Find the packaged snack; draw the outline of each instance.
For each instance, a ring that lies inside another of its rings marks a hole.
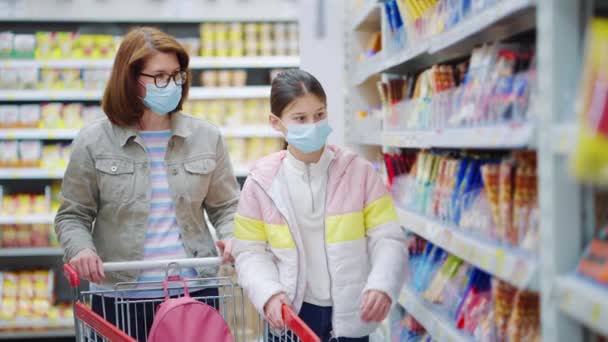
[[[79,103],[70,103],[72,104],[67,104],[63,106],[63,112],[62,110],[64,125],[65,123],[65,128],[72,129],[76,129],[81,128],[84,124],[82,118],[83,105]]]
[[[42,128],[47,128],[60,129],[65,127],[62,117],[62,113],[63,105],[60,103],[49,103],[41,105],[42,123]]]
[[[498,234],[501,240],[505,242],[511,242],[507,233],[512,231],[513,217],[513,176],[514,164],[513,160],[507,159],[501,162],[499,169],[499,205],[500,223],[497,227]]]
[[[38,127],[40,122],[41,116],[41,109],[40,105],[20,105],[19,108],[19,127],[34,128]]]
[[[9,297],[5,296],[1,298],[0,307],[0,319],[4,320],[5,321],[9,321],[14,319],[17,313],[17,301],[16,297]]]
[[[40,74],[41,78],[39,87],[42,89],[60,89],[61,87],[60,78],[61,80],[61,74],[59,69],[47,68],[42,68]]]
[[[49,32],[36,32],[36,59],[45,59],[52,58],[54,51],[56,47],[56,34]]]
[[[0,105],[0,127],[5,128],[14,128],[19,127],[19,106],[15,105]]]
[[[229,70],[220,70],[218,73],[218,86],[221,87],[230,87],[232,82],[231,81],[233,77],[232,72]]]
[[[232,86],[237,87],[244,87],[247,83],[247,71],[245,70],[234,70],[232,76],[233,77]]]
[[[206,70],[201,73],[201,82],[204,88],[205,87],[217,87],[218,81],[218,72],[214,70]]]
[[[480,270],[474,269],[471,275],[470,283],[464,300],[458,311],[457,322],[457,328],[472,335],[483,318],[485,316],[490,312],[492,295],[491,294],[491,276]]]
[[[17,141],[0,141],[0,165],[3,167],[15,167],[19,166],[19,146]]]
[[[42,141],[19,141],[19,153],[21,165],[27,167],[39,167],[42,159]]]
[[[435,276],[428,289],[424,294],[424,298],[429,301],[435,303],[443,303],[443,299],[442,294],[445,287],[448,281],[454,277],[460,268],[462,264],[462,260],[452,255],[447,258],[445,262],[439,271]]]
[[[48,225],[40,224],[32,224],[31,227],[31,239],[30,243],[31,247],[46,247],[50,246],[50,238],[49,236],[50,230]]]
[[[22,58],[29,59],[34,58],[35,54],[36,40],[35,36],[30,34],[15,34],[13,42],[13,54],[12,54],[14,58]]]
[[[8,31],[2,31],[4,32],[0,32],[0,58],[8,58],[12,57],[13,47],[14,35],[12,32]]]
[[[506,341],[507,335],[507,329],[510,317],[513,310],[514,301],[517,289],[509,284],[494,278],[492,291],[494,306],[494,321],[496,329],[496,338],[500,341]]]
[[[19,245],[18,240],[18,229],[16,225],[4,225],[2,228],[2,247],[5,248],[14,248],[18,246]]]
[[[16,228],[16,233],[17,245],[20,247],[30,247],[32,238],[31,240],[32,235],[28,225],[17,225]]]
[[[83,82],[81,76],[81,71],[78,69],[60,69],[60,75],[62,87],[64,89],[77,90],[83,88]]]

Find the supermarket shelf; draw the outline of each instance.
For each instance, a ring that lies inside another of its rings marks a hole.
[[[399,298],[399,302],[426,330],[435,340],[440,341],[458,342],[463,341],[473,341],[472,337],[457,329],[454,324],[448,321],[438,313],[434,306],[423,299],[406,285],[403,289]]]
[[[454,229],[448,226],[412,212],[400,209],[398,211],[402,226],[406,229],[439,246],[477,267],[520,288],[526,288],[538,291],[538,258],[531,253],[503,246],[497,243],[475,237],[459,229]]]
[[[2,168],[0,171],[0,179],[5,180],[28,179],[62,179],[65,172],[65,170],[50,170],[39,168]]]
[[[67,338],[75,336],[75,332],[73,328],[66,328],[68,329],[47,330],[37,331],[27,331],[5,332],[0,332],[0,340],[17,339],[26,339],[28,340],[37,339],[60,338],[65,337]]]
[[[373,28],[380,29],[381,13],[381,9],[379,5],[377,0],[364,0],[363,4],[360,7],[353,23],[352,29],[355,31],[361,29],[366,29]]]
[[[12,102],[23,101],[97,101],[101,100],[102,94],[102,90],[6,90],[0,90],[0,101]],[[245,87],[209,88],[203,87],[191,87],[189,93],[189,99],[195,100],[210,99],[234,99],[265,98],[270,96],[270,86],[247,86]]]
[[[378,74],[381,70],[382,63],[384,59],[384,55],[382,51],[377,53],[377,54],[358,63],[356,69],[353,79],[355,85],[359,85],[365,82],[374,75]]]
[[[52,224],[54,221],[55,214],[44,214],[22,215],[4,215],[0,214],[0,225],[11,224]]]
[[[11,140],[15,139],[24,140],[30,140],[34,139],[45,140],[73,140],[77,135],[79,130],[75,129],[0,129],[0,140]],[[280,134],[266,125],[257,125],[253,126],[247,126],[225,127],[221,128],[222,134],[227,137],[258,137],[262,138],[266,137],[270,138],[275,137],[280,137]]]
[[[568,275],[558,278],[556,286],[556,292],[560,309],[573,318],[602,335],[608,335],[608,287],[600,285],[589,280],[576,275]]]
[[[0,129],[0,139],[5,140],[10,140],[14,139],[27,140],[37,139],[42,140],[71,140],[75,138],[79,130],[73,129],[43,129],[33,128],[31,129]]]
[[[478,14],[472,15],[451,29],[428,40],[412,44],[411,49],[406,48],[405,51],[398,51],[383,60],[381,70],[388,73],[397,72],[401,73],[413,68],[417,70],[424,69],[438,63],[469,55],[474,47],[487,42],[499,41],[534,28],[536,24],[535,7],[536,0],[511,0],[502,1]]]
[[[236,68],[268,68],[291,67],[299,67],[301,58],[289,56],[274,56],[272,57],[228,57],[224,58],[208,57],[194,57],[190,59],[189,67],[192,69]],[[80,69],[93,68],[111,68],[113,64],[113,59],[51,59],[47,60],[23,59],[2,59],[0,62],[0,67],[7,68],[76,68]]]
[[[64,251],[60,248],[0,248],[0,257],[41,257],[62,256]]]
[[[552,129],[552,135],[557,143],[556,144],[552,144],[553,152],[557,154],[568,155],[572,155],[576,147],[577,128],[577,124],[573,122],[555,125]]]
[[[504,124],[488,127],[462,128],[457,128],[442,130],[414,130],[402,132],[387,132],[383,134],[383,144],[389,146],[407,148],[429,148],[433,147],[446,148],[464,148],[495,149],[499,148],[510,149],[532,147],[535,145],[534,136],[535,131],[533,123],[526,123],[524,124]]]
[[[276,138],[281,137],[281,134],[273,129],[267,125],[254,125],[250,126],[245,126],[225,127],[221,128],[222,135],[226,137],[245,138]]]

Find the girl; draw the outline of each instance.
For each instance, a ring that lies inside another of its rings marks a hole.
[[[403,284],[407,255],[404,243],[404,235],[399,226],[393,202],[380,178],[369,163],[357,155],[333,146],[326,146],[326,140],[331,131],[327,121],[326,96],[321,84],[309,73],[297,69],[280,73],[272,84],[270,125],[285,136],[288,144],[287,150],[273,154],[257,162],[244,185],[235,222],[234,252],[239,279],[249,298],[274,328],[282,329],[281,308],[283,304],[291,305],[300,316],[323,341],[369,341],[368,336],[387,315]]]

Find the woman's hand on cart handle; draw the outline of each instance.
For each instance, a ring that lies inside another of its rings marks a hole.
[[[77,273],[80,278],[85,279],[91,282],[96,283],[101,283],[104,278],[105,280],[105,275],[102,261],[96,253],[92,249],[85,248],[77,253],[69,262],[69,265],[73,267]]]
[[[285,324],[283,318],[283,311],[282,309],[284,304],[289,306],[290,304],[287,298],[286,294],[281,292],[272,296],[267,302],[264,307],[264,312],[266,321],[271,325],[274,329],[281,330],[285,328]]]
[[[228,239],[230,240],[221,240],[216,242],[216,244],[219,249],[223,259],[223,263],[230,264],[234,264],[235,260],[232,254],[232,239]]]
[[[375,290],[370,290],[365,293],[361,306],[361,319],[366,322],[381,322],[387,317],[391,307],[391,300],[389,296],[385,293],[381,291]]]

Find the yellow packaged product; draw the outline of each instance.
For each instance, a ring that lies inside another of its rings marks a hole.
[[[18,247],[18,238],[17,233],[18,229],[16,225],[4,225],[2,229],[1,242],[1,247],[6,248],[14,248]]]
[[[20,194],[16,196],[17,207],[16,210],[17,215],[21,215],[30,214],[32,209],[32,199],[30,195],[28,194]]]
[[[12,297],[16,298],[18,296],[19,274],[15,272],[1,272],[0,274],[2,277],[2,295],[4,298],[8,298]]]
[[[36,51],[35,53],[36,59],[46,59],[51,58],[54,51],[56,47],[55,34],[50,32],[36,32]]]
[[[49,68],[43,68],[40,73],[40,79],[39,88],[45,90],[60,89],[62,85],[61,80],[61,74],[59,69]]]
[[[23,271],[19,273],[18,290],[18,297],[20,301],[23,300],[34,299],[34,285],[33,272],[29,271]]]
[[[113,58],[115,52],[114,37],[110,35],[96,35],[95,40],[96,48],[93,54],[93,58],[108,59]]]
[[[14,320],[17,313],[17,301],[16,297],[5,297],[7,296],[3,297],[0,303],[0,319],[4,320],[5,321],[10,321]]]
[[[80,69],[75,69],[71,68],[69,69],[61,69],[60,73],[61,81],[61,88],[71,90],[79,90],[83,88],[83,83]]]
[[[207,113],[208,109],[208,102],[204,100],[200,100],[195,102],[192,110],[194,116],[205,119],[208,117]]]
[[[42,105],[41,110],[42,128],[57,129],[61,129],[65,127],[62,117],[62,110],[63,106],[59,103],[50,103]]]
[[[52,56],[55,58],[71,58],[74,48],[75,40],[76,42],[77,33],[73,32],[58,32],[56,36],[57,38],[56,43],[57,41],[57,46],[58,56],[56,55]]]
[[[72,129],[77,129],[81,128],[84,124],[82,117],[83,105],[80,103],[72,103],[64,105],[63,110],[63,119],[65,128]]]

